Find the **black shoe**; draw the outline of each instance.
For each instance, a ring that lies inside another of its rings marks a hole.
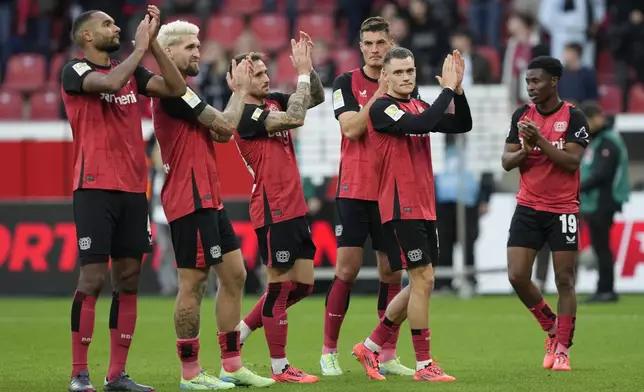
[[[585,300],[584,303],[588,304],[599,303],[614,303],[618,301],[619,297],[616,293],[612,292],[607,292],[603,293],[597,293],[592,295]]]
[[[82,371],[79,375],[71,378],[70,383],[68,389],[69,392],[95,392],[97,391],[91,383],[88,371]]]
[[[105,380],[104,387],[104,392],[153,392],[156,390],[154,388],[149,386],[138,384],[131,379],[123,370],[119,377],[115,379],[109,381]]]

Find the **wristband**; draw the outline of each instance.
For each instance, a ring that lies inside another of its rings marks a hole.
[[[298,84],[304,82],[302,83],[306,83],[310,84],[310,75],[308,75],[302,74],[298,76]]]

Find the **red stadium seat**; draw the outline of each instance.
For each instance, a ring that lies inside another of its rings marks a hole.
[[[331,15],[334,14],[337,8],[337,0],[316,0],[312,10],[313,13],[320,14],[322,13]]]
[[[0,94],[0,120],[21,120],[23,117],[24,100],[21,94],[17,92],[11,91],[2,91]]]
[[[495,81],[499,81],[500,79],[501,68],[501,64],[498,51],[494,47],[482,46],[475,49],[478,53],[489,61],[491,67],[491,71]]]
[[[606,113],[606,114],[613,115],[622,112],[622,107],[623,97],[622,90],[618,86],[609,84],[607,85],[600,85],[598,89],[599,95],[599,101],[601,106]]]
[[[629,95],[628,112],[639,113],[644,113],[644,87],[640,83],[631,87]]]
[[[37,54],[19,54],[11,57],[7,65],[7,69],[5,82],[3,88],[6,89],[22,91],[34,91],[43,87],[46,79],[46,68],[44,56]]]
[[[308,15],[303,15],[298,18],[295,25],[294,35],[298,35],[300,30],[309,34],[313,40],[320,40],[328,44],[333,44],[335,40],[335,34],[334,21],[332,17],[327,15],[310,14]]]
[[[63,67],[68,60],[68,55],[61,53],[54,56],[50,64],[48,76],[47,88],[51,90],[58,88],[60,84],[61,72]]]
[[[230,14],[245,15],[257,13],[261,11],[263,7],[263,0],[224,0],[224,3],[220,13],[225,15]]]
[[[239,17],[224,15],[220,16],[214,16],[208,19],[205,34],[201,36],[206,38],[206,40],[213,40],[218,42],[224,49],[229,50],[233,48],[237,39],[242,33],[245,27],[243,19]]]
[[[334,51],[333,55],[335,60],[337,72],[338,75],[356,68],[360,67],[362,63],[360,52],[356,49],[352,48],[341,48]]]
[[[178,14],[171,16],[167,17],[164,23],[164,24],[179,20],[185,21],[193,24],[197,26],[201,29],[202,24],[202,20],[200,17],[190,14]]]
[[[272,76],[271,84],[272,86],[281,85],[295,85],[297,80],[297,72],[293,66],[292,62],[290,58],[291,52],[290,47],[281,52],[277,58],[275,63],[275,69]]]
[[[32,95],[30,101],[31,106],[29,118],[32,120],[56,120],[60,118],[60,94],[57,92],[50,91],[48,92],[39,92]]]
[[[148,54],[144,56],[142,62],[141,60],[141,65],[152,72],[156,74],[160,74],[160,70],[156,61],[152,55]]]
[[[267,51],[276,51],[286,46],[290,46],[288,32],[288,21],[285,16],[278,14],[265,14],[252,19],[250,26],[251,31],[256,38],[262,50]]]

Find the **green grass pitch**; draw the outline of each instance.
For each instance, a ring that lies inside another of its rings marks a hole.
[[[365,338],[376,324],[376,298],[355,296],[343,326],[340,344],[341,364],[345,373],[342,377],[324,378],[316,385],[275,385],[273,391],[406,391],[566,391],[644,391],[644,296],[624,296],[617,305],[579,306],[575,344],[571,350],[572,373],[555,373],[541,369],[544,334],[516,297],[484,297],[466,301],[437,296],[431,300],[432,355],[447,372],[458,379],[454,384],[419,383],[407,378],[393,377],[381,382],[368,380],[357,362],[349,355],[352,345]],[[8,299],[0,299],[0,325],[2,344],[0,375],[0,391],[66,391],[70,367],[69,321],[70,299]],[[139,302],[138,324],[127,370],[135,380],[155,386],[159,392],[178,391],[179,364],[172,321],[173,299],[145,298]],[[304,300],[289,311],[289,337],[287,353],[292,365],[319,375],[319,354],[322,343],[324,301],[321,296]],[[95,332],[89,355],[90,369],[94,383],[100,390],[108,362],[108,316],[110,299],[103,296],[98,305]],[[207,370],[219,373],[219,357],[212,299],[206,299],[202,312],[201,363]],[[254,332],[244,347],[243,358],[248,366],[264,376],[270,374],[268,353],[262,330]],[[401,331],[398,351],[402,361],[410,367],[415,363],[408,328],[405,323]],[[251,308],[257,298],[247,297],[244,303],[244,313]]]

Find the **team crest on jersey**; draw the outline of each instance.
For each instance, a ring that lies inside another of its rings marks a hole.
[[[561,132],[559,133],[566,131],[568,124],[566,121],[559,121],[554,123],[554,130],[557,132]]]
[[[280,109],[276,104],[272,103],[271,103],[267,105],[267,110],[272,111],[280,111]]]

